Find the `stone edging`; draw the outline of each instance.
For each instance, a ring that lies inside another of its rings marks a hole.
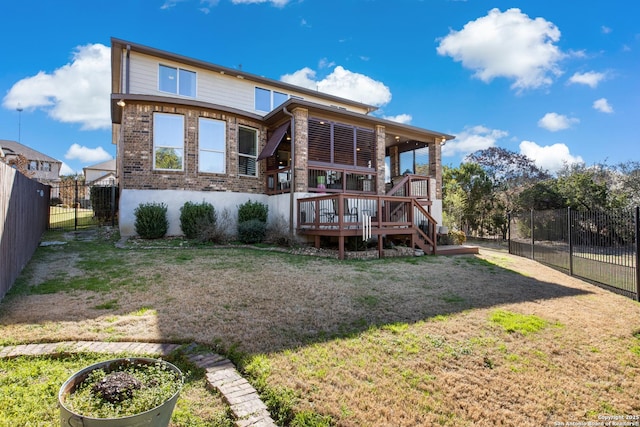
[[[219,391],[229,406],[236,420],[236,427],[276,427],[275,423],[269,414],[266,406],[261,400],[255,389],[239,374],[232,362],[222,356],[215,353],[197,354],[189,352],[193,345],[186,347],[186,355],[192,363],[206,371],[206,379],[210,387],[214,388]],[[156,343],[120,342],[66,341],[65,342],[32,344],[9,346],[0,346],[0,357],[37,356],[65,353],[93,352],[98,353],[124,353],[158,355],[165,356],[182,346],[178,344]]]

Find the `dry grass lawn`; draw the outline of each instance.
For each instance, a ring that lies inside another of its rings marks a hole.
[[[330,416],[338,426],[486,425],[525,426],[597,422],[608,416],[640,416],[640,307],[638,303],[536,263],[495,250],[482,249],[479,256],[401,258],[369,261],[347,261],[242,248],[115,248],[112,243],[79,240],[80,235],[66,235],[67,244],[40,248],[10,294],[0,303],[0,344],[71,340],[196,341],[223,351],[242,352],[249,367],[259,364],[271,388],[294,390],[298,398],[295,408]]]

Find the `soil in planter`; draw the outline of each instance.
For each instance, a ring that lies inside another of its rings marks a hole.
[[[97,369],[90,372],[87,376],[65,400],[65,406],[74,412],[85,417],[100,418],[120,418],[143,413],[160,405],[172,397],[181,388],[181,380],[175,372],[160,363],[155,364],[134,364],[120,366],[111,372],[107,372],[103,369]]]

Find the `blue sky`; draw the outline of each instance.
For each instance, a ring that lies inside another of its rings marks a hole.
[[[458,166],[466,154],[493,145],[528,155],[542,167],[555,172],[565,163],[616,163],[640,159],[640,2],[625,0],[592,1],[372,0],[172,0],[53,1],[9,0],[0,5],[0,58],[0,139],[16,140],[64,162],[66,174],[115,156],[111,139],[109,110],[110,76],[109,51],[111,36],[278,80],[304,85],[378,106],[378,116],[458,136],[443,147],[443,165]]]

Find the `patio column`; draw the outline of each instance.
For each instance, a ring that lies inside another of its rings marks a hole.
[[[294,160],[293,169],[295,185],[294,192],[308,192],[308,176],[307,172],[308,158],[308,110],[303,108],[296,108],[291,112],[294,116],[294,123],[295,127],[294,136]]]
[[[376,128],[376,157],[375,162],[377,173],[377,179],[376,186],[378,195],[384,195],[386,191],[385,186],[385,144],[386,130],[384,126],[378,125]]]

